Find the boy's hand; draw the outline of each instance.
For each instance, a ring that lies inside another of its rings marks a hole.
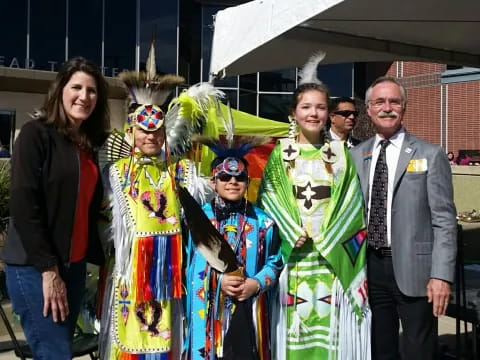
[[[232,275],[224,274],[222,278],[221,284],[221,288],[224,293],[229,296],[238,297],[243,291],[245,280],[243,277]]]
[[[239,296],[237,296],[238,301],[243,301],[249,298],[254,295],[259,291],[260,287],[260,285],[258,281],[252,278],[246,278],[244,283],[243,290]]]

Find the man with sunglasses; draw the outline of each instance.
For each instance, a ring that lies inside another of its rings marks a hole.
[[[349,97],[339,97],[333,99],[331,101],[329,118],[327,124],[328,131],[327,136],[330,140],[343,140],[349,149],[362,142],[350,135],[355,126],[358,113],[355,106],[355,102]]]
[[[220,358],[249,360],[270,359],[269,316],[269,309],[272,304],[272,293],[283,265],[277,228],[272,219],[262,210],[252,205],[245,197],[248,186],[247,162],[242,152],[246,147],[225,148],[218,144],[206,143],[218,155],[211,163],[212,175],[210,182],[215,192],[215,200],[203,206],[203,210],[210,221],[217,229],[236,254],[237,261],[243,269],[243,275],[217,272],[193,245],[192,237],[189,238],[187,250],[187,293],[186,297],[187,319],[189,332],[185,342],[186,358],[194,360]],[[231,320],[237,303],[243,301],[248,315],[240,322]]]

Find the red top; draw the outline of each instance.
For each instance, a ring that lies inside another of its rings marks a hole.
[[[92,158],[80,149],[79,151],[80,165],[79,188],[77,199],[76,210],[74,222],[70,258],[70,262],[77,262],[85,258],[88,245],[89,213],[90,204],[92,200],[98,178],[98,170]]]

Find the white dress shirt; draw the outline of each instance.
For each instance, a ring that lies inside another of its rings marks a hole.
[[[391,210],[394,180],[398,161],[405,135],[405,130],[402,128],[389,139],[390,143],[386,148],[386,159],[388,170],[388,181],[387,204],[387,245],[390,246],[391,242]],[[371,193],[376,163],[379,156],[381,146],[380,145],[380,141],[384,139],[377,134],[372,152],[372,157],[370,169],[369,184],[369,192],[368,215],[370,215]]]
[[[329,129],[330,137],[333,140],[343,141],[342,140],[331,128]],[[349,149],[353,147],[354,146],[350,135],[348,135],[346,140],[345,141],[346,144]]]

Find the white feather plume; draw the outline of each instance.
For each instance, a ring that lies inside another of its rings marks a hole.
[[[214,87],[211,83],[205,82],[201,83],[198,83],[192,86],[187,89],[187,94],[191,97],[197,100],[197,101],[204,111],[208,111],[210,104],[210,99],[220,99],[225,97],[225,93],[222,91]]]
[[[200,83],[190,87],[176,98],[171,101],[169,108],[165,116],[166,137],[169,150],[172,155],[181,155],[190,149],[192,135],[200,133],[206,123],[209,108],[214,105],[226,94],[209,83]]]
[[[156,74],[156,70],[155,51],[155,40],[153,37],[149,51],[149,54],[146,63],[146,67],[147,81],[151,81],[155,78]]]
[[[322,84],[322,82],[318,79],[317,74],[317,68],[319,64],[326,56],[326,52],[322,51],[318,51],[311,56],[307,62],[300,71],[299,74],[300,79],[299,84],[309,83],[313,83]]]
[[[227,109],[228,111],[227,117],[223,116],[222,117],[222,118],[226,132],[226,138],[228,147],[233,147],[234,142],[234,138],[235,128],[234,123],[233,116],[230,104],[228,103]]]

